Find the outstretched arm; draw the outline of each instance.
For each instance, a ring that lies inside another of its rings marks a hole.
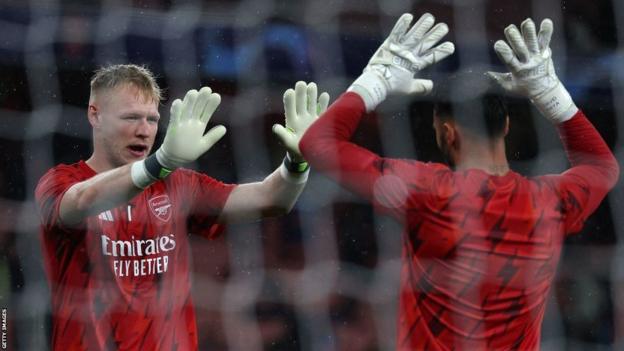
[[[392,206],[395,202],[404,200],[405,188],[397,178],[390,175],[398,173],[395,167],[401,167],[402,163],[382,158],[372,152],[350,142],[351,137],[366,112],[372,110],[390,94],[426,94],[432,89],[433,83],[429,80],[417,79],[413,78],[418,71],[452,54],[454,50],[453,43],[447,42],[437,45],[448,31],[446,24],[440,23],[434,26],[435,20],[431,14],[425,14],[410,28],[412,15],[404,14],[398,20],[391,33],[370,60],[363,73],[351,86],[305,134],[300,144],[302,153],[315,169],[326,173],[348,189],[357,193],[370,201],[382,202]]]
[[[71,226],[80,223],[83,219],[119,205],[131,199],[152,183],[167,176],[175,169],[196,159],[213,146],[226,132],[225,127],[221,126],[214,127],[204,135],[205,128],[210,118],[220,102],[220,96],[212,92],[210,88],[204,87],[200,91],[192,90],[187,93],[183,101],[176,99],[171,108],[171,117],[166,135],[162,145],[155,154],[143,160],[101,173],[87,180],[74,184],[62,195],[59,208],[59,219],[64,225]]]
[[[305,134],[300,144],[301,151],[306,158],[317,170],[326,174],[348,189],[370,201],[374,200],[374,187],[378,179],[384,174],[385,163],[382,157],[349,141],[367,110],[364,101],[360,95],[353,92],[346,92],[333,103],[328,110]]]
[[[223,223],[228,222],[230,223],[253,220],[257,220],[266,217],[271,217],[283,215],[290,211],[304,188],[307,181],[308,174],[307,170],[301,173],[287,171],[283,162],[279,167],[263,180],[259,182],[241,184],[235,187],[230,194],[219,217],[218,221]]]
[[[326,110],[329,102],[329,95],[325,93],[318,95],[316,83],[307,84],[301,81],[296,83],[295,89],[288,89],[284,94],[285,122],[284,126],[277,124],[272,129],[287,149],[287,154],[281,166],[261,182],[250,183],[237,186],[228,197],[219,221],[227,222],[258,219],[264,217],[281,215],[287,213],[291,210],[306,184],[309,172],[309,166],[301,154],[298,145],[303,134],[312,123],[317,119],[319,114]]]
[[[534,22],[527,18],[521,25],[521,31],[513,24],[504,29],[507,42],[500,40],[496,42],[494,48],[500,58],[510,71],[506,73],[488,72],[505,90],[528,97],[544,117],[557,126],[569,160],[572,167],[559,176],[543,178],[552,183],[561,198],[563,208],[566,214],[566,226],[570,232],[579,231],[584,221],[597,207],[608,192],[615,184],[619,176],[619,167],[612,153],[596,129],[574,103],[570,95],[556,75],[549,45],[553,30],[553,22],[549,19],[542,20],[538,34]]]

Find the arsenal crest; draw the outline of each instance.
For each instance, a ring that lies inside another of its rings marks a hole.
[[[165,222],[169,221],[172,212],[171,208],[171,204],[168,195],[160,195],[150,199],[148,202],[151,210],[154,215],[159,219]]]

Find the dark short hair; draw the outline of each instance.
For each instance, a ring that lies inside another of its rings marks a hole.
[[[450,75],[445,79],[436,83],[434,90],[434,115],[443,120],[452,120],[462,127],[466,128],[478,135],[490,138],[496,138],[504,135],[508,113],[504,91],[484,73],[488,71],[483,68],[475,67],[460,70]]]

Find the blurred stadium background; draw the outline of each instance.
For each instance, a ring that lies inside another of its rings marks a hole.
[[[57,163],[72,163],[90,155],[90,128],[86,118],[89,78],[96,67],[110,63],[144,63],[156,73],[170,100],[164,102],[160,113],[167,118],[171,98],[182,96],[188,89],[209,85],[224,98],[212,122],[227,125],[228,135],[193,166],[226,183],[259,180],[280,164],[284,151],[271,134],[271,124],[282,121],[282,93],[298,80],[315,81],[335,99],[357,76],[402,12],[430,12],[449,25],[458,50],[453,58],[424,74],[435,79],[464,65],[498,63],[491,47],[507,24],[549,17],[556,23],[553,50],[559,76],[622,162],[622,144],[619,139],[624,133],[624,2],[617,0],[497,0],[386,0],[372,1],[350,0],[302,1],[274,0],[144,0],[55,1],[51,0],[1,0],[0,5],[0,307],[8,308],[9,350],[46,350],[49,333],[49,293],[43,270],[32,191],[42,173]],[[387,218],[375,215],[371,207],[314,172],[295,210],[286,217],[230,227],[224,237],[213,241],[191,238],[194,255],[194,291],[201,350],[390,350],[394,348],[401,228]],[[543,350],[624,350],[624,192],[621,181],[588,222],[583,232],[567,241],[543,328]],[[387,156],[439,161],[431,126],[431,108],[427,101],[393,97],[363,123],[356,136],[357,142]],[[568,166],[555,130],[524,101],[512,101],[512,129],[507,146],[514,168],[528,175],[562,171]]]

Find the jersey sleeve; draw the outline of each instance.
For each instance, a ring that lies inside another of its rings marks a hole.
[[[607,194],[614,186],[619,176],[619,166],[614,156],[600,135],[583,113],[579,111],[573,118],[559,125],[559,132],[572,167],[560,175],[548,176],[541,178],[549,183],[557,195],[564,220],[566,234],[576,233],[581,230],[585,221],[596,209]]]
[[[223,232],[225,225],[216,221],[221,213],[229,195],[236,185],[223,183],[207,175],[189,170],[180,169],[181,175],[180,179],[183,183],[184,197],[190,200],[189,207],[189,232],[211,239],[216,237]]]
[[[74,229],[64,227],[60,221],[59,211],[61,200],[66,191],[73,185],[83,180],[78,176],[79,172],[73,167],[66,165],[59,165],[46,173],[39,181],[35,191],[35,200],[43,228],[47,232],[51,232],[53,228],[69,233]],[[76,228],[80,228],[79,224]]]
[[[390,215],[404,225],[407,229],[406,239],[410,241],[415,254],[424,257],[443,257],[454,247],[458,239],[456,232],[451,230],[439,230],[423,224],[432,222],[424,220],[425,216],[430,215],[441,209],[456,192],[451,171],[446,165],[399,159],[384,158],[351,142],[351,137],[365,112],[364,103],[357,94],[348,92],[342,95],[306,132],[299,145],[304,156],[314,169],[324,173],[349,190],[363,197],[374,205],[376,211]]]
[[[414,161],[384,158],[351,142],[351,138],[365,112],[365,106],[360,96],[350,91],[339,97],[336,101],[306,132],[299,145],[304,156],[314,169],[325,173],[347,189],[363,197],[372,203],[376,209],[389,214],[402,222],[405,220],[405,211],[408,201],[417,202],[426,199],[435,180],[434,175],[445,166],[437,164],[431,164]]]

